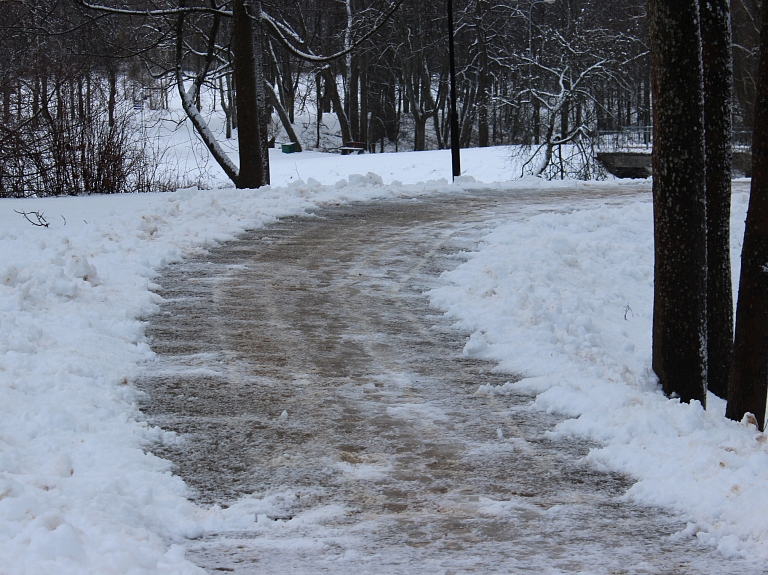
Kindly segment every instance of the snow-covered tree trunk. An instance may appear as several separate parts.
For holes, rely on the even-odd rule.
[[[331,99],[335,111],[338,119],[342,137],[342,143],[353,142],[349,121],[344,109],[344,105],[341,99],[338,89],[335,77],[330,67],[326,65],[321,69],[320,74],[325,81],[326,93]]]
[[[733,304],[730,251],[731,170],[732,160],[732,66],[729,0],[700,0],[704,83],[706,160],[707,236],[707,313],[708,389],[720,397],[726,399],[733,341]]]
[[[229,158],[226,152],[222,149],[196,105],[193,91],[185,88],[184,81],[179,71],[177,75],[177,85],[181,100],[182,107],[190,120],[201,139],[206,146],[216,162],[217,162],[230,180],[237,186],[239,181],[238,170],[234,164]]]
[[[697,0],[649,0],[649,23],[654,107],[653,186],[655,254],[653,332],[653,366],[666,394],[679,396],[682,401],[700,400],[705,406],[707,373],[706,310],[706,222],[704,126],[701,41]]]
[[[225,135],[226,139],[231,139],[232,135],[232,118],[233,112],[231,83],[229,78],[229,74],[225,74],[226,82],[226,87],[225,89],[224,78],[219,77],[219,89],[222,109],[225,115]]]
[[[289,114],[281,102],[277,94],[271,84],[265,80],[265,89],[269,101],[275,109],[279,117],[288,137],[296,146],[296,152],[300,152],[303,151],[303,147],[296,133],[293,125],[290,120]]]
[[[201,139],[208,149],[215,160],[234,184],[238,186],[239,176],[238,169],[230,159],[227,154],[221,147],[202,116],[196,103],[202,83],[211,59],[207,59],[206,69],[199,73],[188,90],[186,87],[182,68],[183,64],[185,13],[180,13],[177,18],[176,27],[176,52],[175,73],[177,86],[183,108]],[[209,47],[214,42],[218,26],[217,22],[211,27]]]
[[[752,150],[753,174],[743,247],[731,375],[728,392],[727,418],[739,420],[748,412],[755,414],[760,430],[764,429],[768,380],[768,3],[763,2],[762,12],[761,44]]]

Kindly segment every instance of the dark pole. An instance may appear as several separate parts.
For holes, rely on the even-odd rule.
[[[447,0],[449,36],[450,87],[451,92],[450,97],[450,119],[451,141],[452,167],[452,174],[453,178],[461,175],[459,134],[458,117],[456,106],[456,74],[455,70],[454,37],[453,9],[452,0]]]

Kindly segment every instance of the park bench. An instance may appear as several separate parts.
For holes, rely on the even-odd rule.
[[[346,155],[354,153],[362,154],[365,153],[365,144],[361,142],[348,142],[338,149],[342,155]]]

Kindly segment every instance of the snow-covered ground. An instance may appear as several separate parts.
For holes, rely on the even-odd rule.
[[[401,182],[413,183],[431,180],[451,179],[451,150],[435,150],[416,152],[341,155],[310,150],[288,155],[276,149],[270,151],[270,173],[272,186],[281,186],[301,180],[312,178],[324,184],[331,185],[351,174],[377,173],[385,183]],[[230,187],[230,183],[219,166],[211,159],[188,123],[176,124],[179,119],[173,116],[174,121],[167,120],[153,125],[158,139],[151,145],[165,150],[159,172],[169,180],[178,182],[183,186],[207,188]],[[512,147],[467,148],[461,152],[462,174],[486,182],[502,181],[520,178],[522,164],[528,158]],[[237,164],[236,141],[219,138],[222,145],[229,153],[232,160]],[[215,116],[210,118],[214,130],[221,136],[220,119]]]
[[[458,191],[472,182],[423,181],[449,177],[449,153],[427,152],[366,156],[307,153],[289,155],[273,154],[273,188],[258,190],[182,190],[174,193],[103,197],[6,200],[0,202],[0,537],[0,574],[199,573],[184,557],[184,540],[216,527],[253,522],[253,516],[242,507],[202,509],[186,500],[186,486],[169,472],[169,464],[145,451],[150,442],[176,442],[174,435],[146,425],[137,409],[132,381],[140,363],[152,358],[141,322],[158,307],[152,284],[163,266],[286,215],[304,213],[321,204]],[[538,215],[494,230],[465,264],[445,276],[445,286],[430,293],[433,305],[445,309],[470,336],[464,352],[496,359],[502,369],[527,375],[524,381],[477,393],[505,393],[518,388],[537,395],[531,406],[572,416],[552,433],[588,436],[603,444],[588,456],[597,466],[629,472],[639,480],[626,497],[674,508],[691,522],[686,533],[729,554],[751,553],[768,559],[767,508],[759,490],[768,474],[768,456],[762,433],[722,418],[722,404],[711,398],[711,411],[664,399],[649,371],[652,282],[651,209],[649,201],[623,201],[573,212]],[[508,179],[509,165],[503,148],[464,152],[465,173],[488,183]],[[747,199],[743,185],[734,196],[734,255],[738,254]],[[577,188],[609,184],[525,180],[493,186]],[[42,211],[50,227],[34,227],[15,211]],[[371,170],[381,176],[349,176]],[[649,183],[630,183],[643,191]]]
[[[176,440],[172,435],[146,425],[135,406],[136,393],[131,384],[140,363],[152,358],[140,321],[155,310],[159,299],[149,290],[162,266],[286,215],[303,213],[323,203],[420,194],[460,188],[443,183],[382,186],[379,176],[355,176],[329,187],[312,182],[262,190],[186,190],[164,194],[10,200],[0,202],[0,389],[0,574],[18,574],[149,573],[194,573],[200,571],[185,559],[182,547],[166,548],[165,542],[201,535],[206,524],[245,519],[195,507],[185,499],[186,486],[169,472],[169,464],[144,450],[150,442]],[[19,212],[41,212],[50,226],[34,227]]]
[[[754,427],[724,419],[725,402],[709,393],[707,412],[698,402],[688,405],[664,397],[650,368],[653,291],[652,205],[648,200],[569,212],[536,215],[523,224],[513,223],[496,228],[462,266],[443,275],[448,285],[430,292],[432,305],[445,310],[459,328],[471,333],[463,353],[499,361],[500,371],[526,375],[521,381],[494,388],[480,387],[477,394],[507,394],[518,390],[536,395],[531,407],[570,416],[551,433],[555,436],[567,434],[599,441],[602,446],[591,451],[588,458],[596,467],[626,472],[638,480],[625,496],[636,501],[675,509],[690,523],[682,535],[695,535],[703,544],[715,546],[726,556],[768,557],[768,502],[761,492],[768,480],[768,442]],[[734,278],[738,278],[741,248],[748,197],[747,182],[734,184],[731,238]]]
[[[336,114],[324,113],[319,151],[313,151],[311,147],[317,144],[315,133],[316,115],[305,112],[297,114],[294,127],[305,150],[298,154],[282,154],[279,143],[289,141],[275,114],[272,120],[270,134],[276,138],[277,148],[270,151],[270,169],[272,186],[280,186],[312,177],[321,183],[331,185],[353,173],[364,174],[371,172],[378,174],[386,184],[395,182],[416,183],[430,180],[451,179],[451,150],[433,150],[417,152],[406,152],[414,143],[404,138],[400,143],[400,153],[370,154],[343,156],[325,153],[342,145]],[[171,92],[169,110],[137,112],[135,121],[144,125],[139,131],[145,135],[146,146],[160,159],[156,177],[162,183],[185,187],[222,188],[232,186],[223,171],[212,159],[183,112],[176,92]],[[503,181],[520,178],[523,166],[535,150],[524,150],[519,146],[498,146],[487,148],[470,148],[461,151],[461,174],[485,182]],[[220,108],[213,109],[210,92],[203,92],[203,115],[222,146],[229,154],[232,161],[238,165],[236,130],[230,140],[225,139],[225,120]],[[567,156],[572,151],[570,146],[563,146]],[[393,144],[388,142],[387,152],[392,151]]]

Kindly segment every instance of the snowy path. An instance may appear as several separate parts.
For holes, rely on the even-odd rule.
[[[549,209],[570,209],[606,193],[592,190],[593,198],[480,191],[454,196],[342,206],[319,212],[320,218],[291,218],[166,270],[160,293],[167,300],[147,331],[159,356],[139,384],[150,396],[142,408],[152,423],[180,432],[187,440],[176,448],[159,448],[157,453],[173,461],[201,504],[253,505],[258,524],[188,542],[189,558],[212,573],[606,573],[752,573],[754,569],[699,546],[694,539],[669,537],[686,525],[658,509],[638,507],[620,500],[632,481],[625,477],[598,472],[580,462],[589,446],[573,440],[549,440],[546,433],[559,419],[529,409],[530,396],[475,396],[479,384],[503,385],[511,376],[491,372],[493,364],[461,356],[465,338],[429,305],[423,291],[440,284],[439,273],[460,263],[452,254],[474,247],[482,233],[497,222]]]

